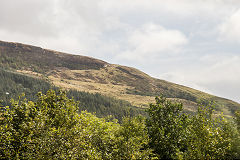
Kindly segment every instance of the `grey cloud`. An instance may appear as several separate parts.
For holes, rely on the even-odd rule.
[[[52,12],[52,3],[49,2],[51,1],[45,0],[38,1],[36,0],[23,0],[19,1],[11,0],[2,0],[0,3],[0,29],[3,30],[10,32],[17,32],[39,37],[40,36],[51,36],[56,34],[55,32],[55,28],[48,19],[48,17],[51,17],[53,13]]]
[[[169,0],[167,1],[161,0],[59,0],[0,0],[0,34],[1,40],[15,41],[33,44],[43,47],[77,54],[81,54],[103,59],[113,63],[117,63],[138,68],[150,74],[155,77],[164,78],[171,81],[190,86],[234,99],[239,92],[240,78],[236,73],[238,71],[240,60],[230,58],[239,56],[240,51],[238,45],[231,42],[219,41],[219,25],[226,24],[231,24],[228,20],[237,10],[240,6],[240,0],[222,0],[218,1],[208,0]],[[142,28],[148,24],[152,24],[163,27],[165,31],[171,32],[167,38],[153,30],[145,30]],[[232,25],[226,25],[225,30],[224,35],[228,35]],[[136,57],[140,55],[141,59],[147,61],[136,61]],[[173,50],[165,47],[170,44]],[[132,33],[139,33],[140,37],[135,35]],[[223,62],[223,66],[215,66]],[[178,54],[174,54],[177,48]],[[125,58],[118,58],[122,56],[123,54]],[[141,51],[145,48],[145,52]]]

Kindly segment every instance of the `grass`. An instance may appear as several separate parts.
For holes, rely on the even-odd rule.
[[[149,103],[155,102],[154,101],[155,96],[163,95],[169,98],[181,101],[185,106],[188,111],[195,111],[197,106],[196,102],[201,99],[208,100],[212,100],[216,101],[217,109],[219,112],[224,110],[224,114],[232,115],[236,109],[240,109],[240,104],[229,100],[211,95],[191,88],[165,81],[150,77],[150,76],[134,68],[124,66],[109,64],[103,61],[89,57],[73,55],[49,50],[43,49],[42,48],[18,43],[12,43],[0,41],[0,66],[5,68],[16,69],[21,73],[31,75],[35,77],[43,78],[51,82],[57,86],[68,89],[75,89],[80,91],[84,91],[92,93],[99,93],[110,96],[116,97],[116,98],[129,101],[133,105],[141,107],[147,107]]]
[[[110,65],[106,67],[99,70],[79,70],[59,69],[53,72],[49,73],[47,77],[49,81],[50,81],[55,85],[62,88],[69,89],[75,89],[79,91],[83,91],[93,93],[100,93],[104,95],[113,97],[130,102],[133,105],[142,108],[147,108],[149,105],[149,103],[154,103],[155,96],[148,96],[140,95],[128,94],[128,90],[135,89],[134,86],[130,86],[127,82],[123,81],[124,82],[114,80],[114,76],[117,75],[124,77],[128,76],[126,72],[122,72],[117,69],[118,65]],[[176,88],[179,90],[184,90],[189,93],[196,95],[200,97],[208,98],[212,98],[213,96],[190,88],[178,85],[165,81],[160,81],[161,85],[165,86],[169,88]],[[192,101],[176,98],[168,98],[177,102],[183,103],[186,112],[195,112],[197,108],[197,103]],[[228,116],[233,114],[231,112],[228,108],[224,107],[219,110],[219,112],[222,111]],[[43,76],[43,75],[32,72],[22,70],[21,73],[30,74],[34,76]],[[227,103],[225,104],[231,103],[226,100],[220,99],[219,103]],[[155,83],[159,83],[159,80],[156,82],[153,79],[151,83]],[[150,78],[143,74],[140,76],[144,76],[148,79]],[[133,80],[133,77],[128,78]]]

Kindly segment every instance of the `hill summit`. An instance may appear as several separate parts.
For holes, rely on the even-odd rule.
[[[0,67],[9,70],[23,74],[43,79],[52,83],[56,86],[67,89],[75,89],[80,91],[84,91],[92,93],[100,93],[104,95],[115,97],[119,99],[125,100],[138,107],[147,107],[149,103],[153,102],[155,97],[162,95],[173,100],[182,102],[185,107],[185,111],[194,112],[197,107],[197,102],[201,100],[202,102],[207,103],[210,101],[214,101],[216,106],[216,110],[220,112],[224,112],[225,115],[230,116],[238,109],[240,108],[240,104],[230,100],[212,95],[184,86],[172,83],[167,81],[154,78],[134,68],[115,64],[111,64],[104,61],[89,57],[77,55],[68,54],[25,44],[0,41]]]

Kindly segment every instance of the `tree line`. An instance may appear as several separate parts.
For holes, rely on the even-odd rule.
[[[104,117],[108,115],[111,115],[121,121],[122,117],[127,115],[134,116],[141,114],[143,115],[145,114],[144,110],[131,105],[129,102],[106,96],[96,93],[97,94],[84,92],[70,89],[66,93],[69,98],[74,98],[75,100],[80,102],[78,106],[78,111],[88,110],[87,111],[95,114],[99,117]],[[37,99],[37,93],[40,91],[45,94],[49,89],[53,89],[53,90],[58,92],[59,88],[54,86],[50,83],[45,80],[28,76],[11,71],[2,69],[0,69],[0,100],[2,100],[0,104],[4,106],[11,106],[10,100],[11,98],[15,99],[24,92],[26,98],[33,101]]]
[[[95,115],[84,111],[78,112],[78,103],[73,99],[68,98],[65,91],[56,92],[50,89],[46,94],[39,92],[35,101],[30,101],[23,97],[16,100],[12,100],[12,107],[5,106],[1,109],[0,120],[0,159],[235,159],[240,158],[240,112],[236,112],[233,121],[227,121],[223,116],[214,114],[213,106],[200,105],[196,114],[190,115],[183,113],[183,105],[179,103],[174,103],[162,97],[157,97],[155,103],[151,104],[146,111],[148,115],[146,118],[139,116],[135,117],[125,116],[120,124],[116,119],[111,117],[99,118]]]

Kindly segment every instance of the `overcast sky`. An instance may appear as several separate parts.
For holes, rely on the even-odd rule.
[[[125,65],[137,68],[154,77],[177,83],[240,102],[240,0],[0,0],[0,40],[19,42],[56,50],[74,54],[86,55],[104,60],[110,63]]]

